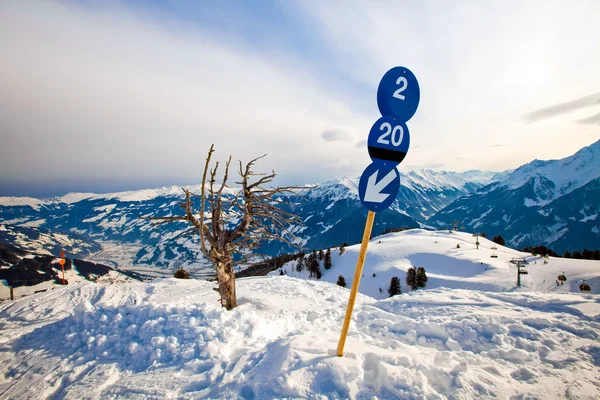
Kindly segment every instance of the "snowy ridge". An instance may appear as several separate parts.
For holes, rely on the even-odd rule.
[[[74,203],[90,198],[94,197],[99,195],[92,193],[78,193],[74,192],[76,193],[69,193],[65,195],[58,198],[57,199],[58,202],[69,204]]]
[[[337,357],[336,350],[349,290],[323,282],[306,281],[285,277],[238,279],[238,307],[231,312],[221,308],[211,282],[167,279],[145,284],[100,285],[91,283],[79,284],[0,305],[0,323],[4,324],[0,347],[0,375],[14,377],[0,382],[0,393],[11,399],[50,397],[57,398],[237,398],[400,398],[404,399],[439,398],[598,398],[600,390],[597,384],[600,331],[596,297],[564,294],[518,293],[496,293],[443,289],[415,292],[380,301],[358,295],[343,358]]]
[[[0,206],[5,206],[9,207],[18,206],[29,206],[37,210],[41,205],[56,204],[58,203],[71,204],[86,200],[108,200],[112,199],[124,202],[139,202],[151,200],[163,196],[182,196],[182,188],[185,188],[195,193],[200,193],[201,185],[195,185],[179,186],[175,185],[152,189],[147,189],[100,194],[92,193],[85,193],[73,192],[66,195],[45,200],[28,197],[0,197]],[[235,195],[240,189],[226,187],[223,191],[224,194],[231,195]]]
[[[463,191],[467,191],[466,184],[473,183],[483,186],[490,183],[497,172],[481,171],[469,171],[461,173],[444,171],[439,172],[425,169],[426,170],[412,171],[405,174],[401,174],[401,184],[410,187],[414,187],[416,183],[424,189],[441,190],[451,188]]]
[[[580,150],[573,155],[559,160],[544,161],[536,160],[517,169],[511,174],[506,177],[504,181],[499,184],[500,187],[506,187],[510,189],[518,189],[530,181],[535,179],[535,189],[539,199],[532,199],[531,205],[544,205],[559,197],[569,193],[581,187],[591,181],[600,177],[600,140],[595,143]],[[550,186],[546,188],[542,187],[545,180],[551,182]]]
[[[14,207],[23,206],[28,206],[36,210],[39,210],[39,208],[44,202],[38,199],[29,197],[0,197],[0,206]]]
[[[202,185],[195,185],[179,186],[175,185],[161,188],[119,192],[114,193],[100,194],[87,198],[91,200],[109,199],[113,199],[124,202],[139,202],[151,200],[160,197],[178,197],[182,196],[182,188],[185,188],[194,193],[200,193]],[[235,195],[240,189],[226,187],[223,191],[224,194],[231,195]]]
[[[301,194],[306,195],[310,198],[329,198],[333,201],[350,198],[358,199],[358,179],[354,179],[343,177],[344,178],[329,181],[316,185],[316,188],[303,190]]]

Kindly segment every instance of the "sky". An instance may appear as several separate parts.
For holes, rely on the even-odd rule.
[[[403,172],[424,168],[453,171],[478,170],[502,171],[538,159],[560,159],[600,139],[600,33],[598,1],[367,1],[343,0],[255,1],[18,1],[0,0],[0,195],[45,197],[72,192],[104,192],[200,183],[207,151],[214,142],[216,160],[245,161],[267,154],[256,166],[258,171],[277,173],[276,185],[301,185],[360,175],[370,162],[366,146],[367,134],[380,115],[376,100],[377,87],[385,72],[396,66],[408,66],[418,79],[421,92],[420,108],[408,123],[412,145],[399,170]]]

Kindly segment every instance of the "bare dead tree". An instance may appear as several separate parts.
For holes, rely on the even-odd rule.
[[[297,194],[295,191],[306,187],[266,187],[276,176],[275,172],[268,174],[258,174],[253,169],[254,163],[267,155],[255,158],[244,166],[240,160],[238,173],[241,179],[237,184],[242,185],[238,193],[231,199],[223,199],[223,192],[227,185],[231,157],[227,160],[223,178],[217,188],[215,184],[219,163],[209,170],[210,161],[215,147],[211,145],[204,169],[200,196],[184,188],[185,202],[180,203],[185,215],[176,216],[145,218],[159,224],[177,221],[186,221],[194,225],[186,234],[200,233],[200,250],[215,267],[221,301],[225,300],[225,306],[229,311],[237,306],[234,268],[234,264],[246,263],[251,256],[257,256],[251,252],[259,247],[264,241],[282,241],[296,247],[300,247],[296,237],[290,228],[295,225],[302,225],[301,218],[280,208],[285,202],[279,195],[286,193]],[[192,197],[200,197],[200,214],[196,213],[192,206]],[[210,212],[206,212],[206,203],[210,204]],[[207,185],[207,173],[209,178]]]

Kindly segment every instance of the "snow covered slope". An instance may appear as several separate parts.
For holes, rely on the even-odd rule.
[[[24,250],[39,254],[56,255],[60,254],[60,251],[64,251],[67,256],[84,257],[100,250],[102,245],[94,241],[73,233],[68,234],[52,232],[44,229],[39,229],[32,227],[12,225],[4,224],[0,223],[0,242],[7,243],[18,247]]]
[[[598,295],[542,293],[500,293],[447,289],[421,291],[379,301],[359,295],[343,358],[335,354],[349,291],[328,283],[279,277],[238,280],[239,307],[229,312],[220,307],[212,284],[202,281],[166,279],[147,284],[102,285],[85,283],[31,296],[14,302],[0,304],[0,377],[0,397],[13,399],[40,398],[93,399],[116,398],[183,399],[214,398],[237,399],[304,398],[459,399],[489,398],[592,399],[600,397],[600,323]]]
[[[475,244],[476,238],[470,233],[443,230],[437,231],[415,229],[376,237],[370,241],[360,285],[360,292],[378,299],[388,298],[387,290],[393,276],[399,277],[403,292],[411,290],[405,285],[406,271],[411,267],[424,267],[428,275],[427,288],[453,288],[501,292],[517,290],[517,266],[509,261],[515,259],[526,259],[529,264],[526,268],[528,275],[521,275],[522,290],[538,292],[578,292],[583,279],[592,287],[591,293],[600,294],[600,261],[566,259],[549,257],[544,265],[544,258],[497,245],[489,240],[479,237],[479,250]],[[343,275],[347,283],[347,287],[351,287],[360,248],[360,244],[348,247],[342,256],[334,249],[332,253],[332,268],[326,271],[321,260],[322,280],[333,283],[337,282],[339,275]],[[296,262],[289,262],[282,268],[288,276],[308,278],[308,271],[296,272]],[[563,270],[568,282],[556,288],[555,282]],[[279,275],[278,269],[270,274]]]
[[[516,247],[545,245],[557,252],[600,248],[600,224],[597,218],[600,210],[600,140],[595,143],[582,149],[570,157],[559,160],[544,161],[536,160],[519,168],[498,181],[458,199],[434,215],[427,223],[432,226],[446,227],[454,221],[459,221],[466,229],[486,233],[489,237],[501,234],[509,245]]]

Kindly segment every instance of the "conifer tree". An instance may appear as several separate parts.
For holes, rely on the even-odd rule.
[[[296,266],[296,270],[297,272],[301,272],[304,268],[304,258],[302,255],[298,260]]]
[[[506,245],[505,244],[505,242],[502,236],[500,235],[496,236],[494,236],[492,240],[493,242],[502,246]]]
[[[325,255],[322,249],[320,250],[319,250],[318,254],[318,258],[320,261],[323,260]]]
[[[174,273],[174,277],[180,279],[190,279],[190,275],[189,272],[182,268],[180,268]]]
[[[342,255],[345,253],[345,248],[347,244],[345,243],[341,245],[340,244],[339,250],[339,254]]]
[[[306,266],[309,271],[309,277],[312,278],[316,277],[319,280],[322,275],[320,269],[319,263],[315,252],[309,256],[309,257],[306,263]]]
[[[324,261],[324,268],[327,270],[331,268],[332,267],[331,250],[332,249],[328,248],[325,254]]]
[[[424,288],[426,286],[427,278],[426,272],[424,268],[419,266],[416,272],[416,286]]]
[[[416,290],[417,287],[416,270],[414,267],[410,267],[407,272],[406,279],[406,284],[411,287],[412,290]]]
[[[321,279],[322,275],[322,273],[319,265],[317,261],[317,263],[315,271],[315,275],[317,279]]]
[[[388,289],[388,293],[390,297],[394,296],[395,295],[401,294],[401,288],[400,281],[398,277],[392,277],[390,283],[390,285]]]
[[[346,287],[346,283],[345,278],[341,275],[339,275],[337,283],[337,285],[344,287]]]

